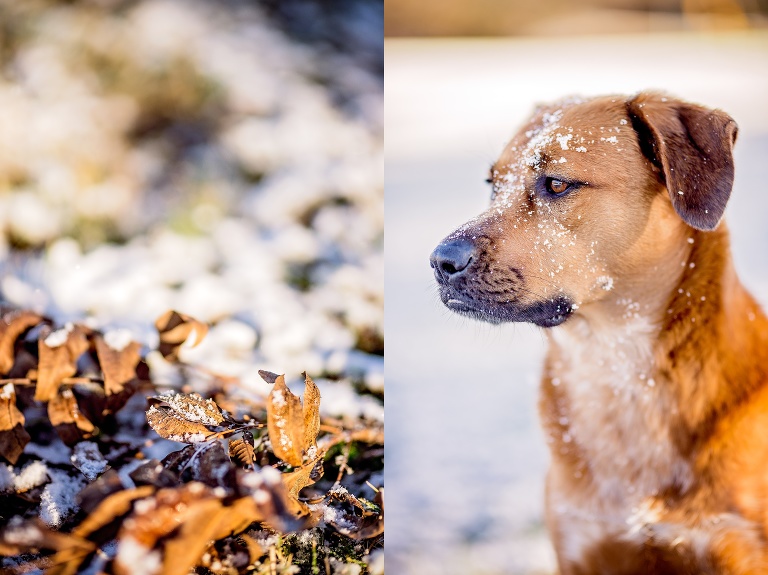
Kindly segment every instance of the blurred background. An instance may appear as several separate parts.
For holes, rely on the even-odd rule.
[[[555,560],[542,522],[544,478],[548,455],[539,430],[536,408],[537,388],[546,341],[541,331],[525,325],[489,326],[453,315],[440,304],[428,262],[429,253],[445,235],[486,207],[491,191],[484,181],[489,166],[536,103],[574,94],[632,93],[645,89],[656,89],[729,112],[739,124],[734,192],[727,213],[736,265],[743,282],[768,307],[768,226],[768,197],[763,192],[763,165],[768,154],[768,4],[763,0],[612,0],[572,2],[553,0],[530,2],[509,0],[425,1],[385,0],[385,98],[386,280],[387,389],[388,568],[399,575],[539,574],[556,572]]]
[[[153,321],[171,307],[212,325],[202,346],[185,350],[185,360],[241,383],[238,393],[262,395],[270,389],[257,374],[258,368],[285,374],[291,382],[303,381],[302,370],[319,379],[327,415],[383,421],[383,4],[377,0],[285,1],[205,0],[0,0],[0,301],[47,314],[58,322],[79,321],[105,331],[123,329],[152,349],[157,344]],[[162,357],[148,357],[157,384],[179,383],[164,377]],[[208,381],[187,381],[204,392]]]

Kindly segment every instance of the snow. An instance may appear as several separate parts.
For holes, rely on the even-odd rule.
[[[89,441],[82,441],[74,446],[73,453],[71,457],[72,464],[83,474],[88,481],[92,481],[105,471],[109,466],[105,458],[100,452],[97,444]]]
[[[107,331],[104,335],[104,342],[112,349],[119,352],[128,347],[133,340],[133,336],[131,331],[127,329],[116,329]]]
[[[51,481],[44,489],[41,496],[40,509],[39,515],[41,520],[49,526],[55,528],[60,527],[67,518],[79,509],[76,501],[76,497],[80,490],[85,487],[86,483],[84,479],[71,477],[67,472],[52,468],[47,471]]]
[[[130,567],[130,572],[135,575],[156,575],[160,573],[162,568],[162,556],[160,550],[153,550],[143,545],[131,536],[124,536],[119,540],[116,558],[117,563],[127,568]]]
[[[51,348],[59,347],[65,344],[74,329],[74,325],[70,321],[65,327],[55,331],[46,337],[44,341],[47,346]]]

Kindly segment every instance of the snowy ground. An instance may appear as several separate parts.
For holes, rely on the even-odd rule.
[[[735,191],[727,213],[737,268],[745,284],[768,307],[768,226],[768,197],[762,193],[763,165],[768,153],[768,78],[762,72],[768,62],[768,37],[764,36],[652,36],[530,40],[386,41],[386,60],[386,312],[388,397],[387,478],[390,491],[387,566],[398,575],[509,574],[552,573],[555,561],[542,524],[542,482],[548,460],[536,418],[537,380],[545,345],[541,333],[527,326],[490,327],[451,315],[439,302],[428,262],[429,253],[444,235],[484,208],[490,194],[484,181],[489,164],[535,103],[571,94],[630,93],[650,87],[728,111],[739,122]]]
[[[288,38],[268,16],[255,4],[145,0],[112,10],[90,2],[45,7],[23,3],[0,2],[0,19],[17,33],[9,36],[2,55],[0,146],[0,301],[46,314],[59,323],[77,321],[107,332],[122,329],[150,350],[158,344],[153,322],[162,312],[173,308],[212,325],[201,346],[183,351],[183,360],[241,382],[240,394],[264,397],[271,388],[258,376],[257,369],[287,374],[289,384],[298,383],[304,370],[319,382],[323,415],[383,422],[383,108],[381,67],[382,9],[376,1],[359,3],[354,13],[328,16],[319,3],[305,2],[305,9],[315,8],[312,33],[295,22],[289,32],[307,41]],[[155,383],[169,386],[176,382],[157,355],[148,358]],[[334,26],[319,37],[327,16]]]

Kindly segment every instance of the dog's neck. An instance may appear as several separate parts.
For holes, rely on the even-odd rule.
[[[740,283],[731,264],[727,231],[724,226],[712,233],[685,229],[686,236],[676,244],[681,252],[667,258],[668,266],[636,278],[624,292],[618,285],[615,295],[571,318],[567,323],[550,331],[551,341],[543,387],[543,416],[552,445],[574,463],[573,474],[589,473],[601,494],[609,500],[626,501],[628,477],[639,495],[655,494],[668,489],[686,491],[691,481],[690,461],[698,444],[709,433],[714,414],[728,408],[721,396],[733,401],[733,386],[726,395],[716,385],[738,386],[742,397],[760,384],[753,375],[767,370],[746,369],[746,361],[766,355],[754,349],[756,338],[746,334],[762,328],[764,348],[768,350],[768,321]],[[717,370],[717,374],[701,377],[706,370]],[[702,388],[704,381],[711,382],[711,388]]]

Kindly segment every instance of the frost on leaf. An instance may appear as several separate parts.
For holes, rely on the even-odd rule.
[[[180,349],[185,344],[191,347],[198,345],[209,331],[207,325],[191,317],[169,309],[154,322],[160,338],[158,350],[167,361],[177,361]]]
[[[74,394],[71,389],[61,389],[49,402],[47,408],[50,421],[65,444],[73,445],[82,439],[90,438],[95,429],[93,425],[81,412]]]
[[[30,436],[24,428],[25,418],[16,406],[16,397],[14,385],[9,383],[0,388],[0,455],[12,464],[16,463],[25,446],[30,440]]]
[[[269,437],[275,456],[295,467],[301,467],[303,460],[304,430],[304,418],[300,399],[290,391],[285,383],[284,375],[279,375],[276,379],[272,390],[267,400],[267,424]]]
[[[34,312],[28,311],[12,311],[5,314],[0,321],[0,373],[7,374],[11,369],[15,362],[15,345],[17,340],[25,331],[41,322],[43,318]]]
[[[38,401],[49,401],[55,396],[63,380],[77,374],[77,360],[89,347],[83,327],[69,325],[52,333],[38,342],[39,358],[37,385],[34,399]]]
[[[168,407],[160,406],[151,406],[146,413],[147,420],[150,426],[156,432],[163,438],[175,441],[187,443],[197,443],[205,441],[213,433],[202,424],[198,422],[185,419],[175,411]]]
[[[185,393],[169,393],[154,397],[154,399],[164,402],[179,416],[187,421],[201,423],[208,426],[215,426],[224,423],[224,417],[215,401],[211,399],[205,399],[197,393],[183,394]]]
[[[141,358],[141,344],[132,341],[119,349],[107,341],[104,336],[96,335],[94,341],[96,352],[104,377],[104,388],[107,396],[122,392],[127,384],[136,378],[136,368]]]

